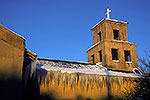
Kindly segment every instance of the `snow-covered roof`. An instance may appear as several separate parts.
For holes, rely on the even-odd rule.
[[[108,70],[107,69],[106,67],[100,65],[96,65],[82,62],[77,62],[65,61],[59,60],[45,59],[41,58],[43,59],[38,59],[37,62],[37,69],[39,69],[49,71],[53,70],[54,71],[58,71],[70,73],[78,73],[93,74],[103,75],[110,76],[117,76],[128,77],[139,78],[143,77],[142,75],[131,73],[120,72]]]
[[[50,59],[44,58],[38,58],[37,63],[39,65],[46,65],[54,67],[67,68],[78,68],[82,67],[80,68],[87,66],[95,66],[95,65],[85,62],[79,62],[71,61],[57,60]]]
[[[95,28],[98,24],[105,20],[108,20],[118,22],[126,24],[128,24],[128,22],[121,21],[114,19],[109,19],[105,18],[100,21],[95,25],[91,28],[91,30]]]

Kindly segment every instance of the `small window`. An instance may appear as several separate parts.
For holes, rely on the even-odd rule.
[[[93,64],[95,64],[94,53],[91,57],[91,60]]]
[[[111,49],[112,53],[112,60],[118,60],[118,49]]]
[[[114,34],[114,38],[115,40],[119,40],[119,30],[113,30]]]
[[[126,51],[125,49],[124,53],[125,57],[125,61],[131,61],[130,52],[131,51]]]
[[[101,32],[99,32],[98,35],[99,41],[101,41]]]
[[[102,61],[102,50],[99,51],[99,57],[101,63]]]

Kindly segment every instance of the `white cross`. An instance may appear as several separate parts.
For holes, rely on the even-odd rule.
[[[104,14],[107,15],[107,19],[110,19],[109,14],[111,11],[108,7],[107,9],[107,13]]]

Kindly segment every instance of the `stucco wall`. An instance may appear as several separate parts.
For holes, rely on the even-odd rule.
[[[105,26],[106,30],[105,28],[106,32],[106,34],[105,32],[106,36],[105,40],[110,40],[114,39],[113,30],[119,30],[119,40],[124,41],[128,41],[127,36],[127,24],[125,23],[118,22],[109,20],[105,20]]]
[[[110,76],[106,76],[94,74],[75,73],[71,73],[49,70],[51,71],[47,71],[40,69],[38,69],[37,72],[40,89],[40,94],[41,98],[43,94],[44,97],[45,95],[53,100],[57,100],[60,99],[67,100],[71,99],[76,100],[110,100],[113,98],[114,100],[127,99],[132,99],[132,93],[135,93],[135,88],[139,83],[138,79],[134,78],[120,77]]]
[[[95,62],[107,67],[108,68],[114,70],[131,71],[132,71],[133,68],[138,67],[137,61],[136,44],[128,42],[127,33],[127,23],[125,22],[120,22],[115,20],[103,19],[103,20],[96,25],[96,26],[91,29],[93,33],[93,46],[87,50],[88,60],[88,62],[92,63],[92,57],[91,57],[94,53],[94,58]],[[118,56],[119,60],[115,62],[115,61],[112,60],[112,54],[111,49],[118,49]],[[130,62],[126,62],[125,59],[124,50],[126,50],[130,51],[130,56],[131,60]],[[115,40],[114,37],[114,30],[118,30],[119,40]],[[100,64],[100,58],[98,52],[98,51],[102,50],[102,61]],[[101,41],[100,41],[98,33],[101,32]]]
[[[99,43],[99,38],[98,33],[101,32],[101,39],[102,41],[107,40],[112,40],[114,38],[113,35],[113,30],[119,30],[119,39],[122,41],[128,41],[127,34],[127,23],[125,23],[114,21],[104,19],[104,20],[101,21],[97,26],[92,29],[91,29],[93,33],[93,45],[95,45],[98,41]]]
[[[17,78],[21,79],[22,77],[22,71],[24,56],[25,44],[25,40],[20,36],[16,34],[4,27],[5,26],[0,25],[0,77],[3,78],[11,78],[9,77]]]
[[[104,52],[105,54],[104,46],[104,42],[102,41],[103,42],[99,42],[97,45],[97,46],[90,47],[92,48],[87,51],[88,58],[88,62],[92,63],[91,55],[93,55],[94,53],[95,59],[95,63],[98,63],[100,60],[98,52],[101,50],[102,50],[102,63],[99,64],[105,65],[104,64],[104,60],[103,62],[104,58]]]
[[[103,21],[98,25],[97,26],[97,27],[93,29],[92,28],[93,36],[93,45],[95,45],[98,41],[99,43],[99,38],[98,33],[101,32],[101,39],[102,41],[105,40],[106,36],[105,21]]]
[[[88,57],[88,62],[92,63],[91,55],[93,55],[94,53],[95,59],[95,63],[98,63],[104,66],[106,66],[110,69],[115,70],[130,71],[132,71],[133,68],[137,68],[138,67],[137,58],[136,48],[136,44],[130,43],[128,42],[116,41],[110,40],[112,41],[104,41],[97,43],[98,44],[92,47],[87,51]],[[118,49],[118,60],[119,58],[118,62],[113,61],[112,58],[112,54],[111,50],[112,48],[114,49]],[[125,59],[124,50],[126,50],[130,51],[131,60],[132,61],[128,63],[124,61],[126,60]],[[100,59],[98,52],[99,51],[102,50],[102,61],[103,62],[99,63]]]
[[[24,57],[25,43],[25,39],[18,35],[13,32],[5,27],[1,25],[0,26],[0,99],[5,100],[12,100],[10,99],[17,100],[21,100],[22,96],[22,79],[23,65]]]
[[[107,41],[106,43],[105,41],[105,49],[106,47],[105,51],[107,62],[107,64],[108,68],[116,70],[131,71],[134,69],[132,68],[136,68],[138,67],[137,60],[136,45],[136,44],[124,42],[114,41],[110,41],[112,42]],[[118,49],[118,58],[119,60],[115,62],[115,61],[112,60],[112,53],[111,51],[112,47],[114,49]],[[130,62],[126,62],[125,59],[125,57],[124,50],[126,50],[130,51],[131,62],[130,60]]]

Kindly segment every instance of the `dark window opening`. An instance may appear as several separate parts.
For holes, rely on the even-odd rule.
[[[91,60],[93,64],[95,64],[94,53],[91,57]]]
[[[131,51],[124,51],[125,57],[125,61],[131,61],[130,52]]]
[[[112,60],[118,60],[118,49],[111,49],[112,53]]]
[[[102,61],[102,50],[99,51],[99,57],[101,63]]]
[[[119,40],[119,30],[113,30],[114,34],[114,38],[115,40]]]
[[[101,41],[101,32],[98,33],[99,41]]]

